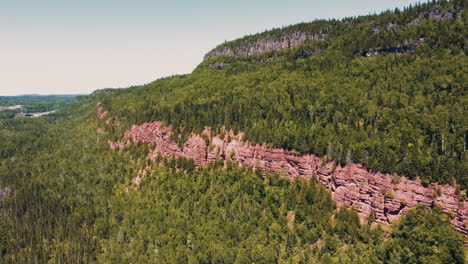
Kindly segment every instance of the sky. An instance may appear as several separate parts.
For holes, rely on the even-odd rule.
[[[120,88],[148,83],[159,78],[177,74],[190,73],[202,60],[204,55],[219,44],[247,35],[278,27],[325,18],[339,18],[369,14],[397,7],[402,8],[418,1],[404,0],[319,0],[216,0],[168,0],[164,1],[134,0],[0,0],[0,96],[27,94],[79,94],[88,93],[101,88]]]

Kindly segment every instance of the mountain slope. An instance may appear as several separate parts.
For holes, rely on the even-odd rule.
[[[353,24],[343,32],[337,31],[325,46],[319,39],[292,49],[267,52],[258,56],[220,56],[206,60],[190,75],[163,79],[142,87],[114,92],[101,98],[117,116],[126,117],[127,125],[149,121],[163,121],[177,129],[183,125],[182,134],[184,141],[192,131],[200,133],[206,125],[216,129],[222,126],[245,132],[247,140],[256,143],[268,143],[275,147],[293,149],[302,153],[313,153],[341,163],[361,162],[373,170],[407,176],[413,179],[418,176],[425,182],[460,183],[464,189],[468,187],[468,166],[466,156],[467,132],[466,88],[467,78],[465,1],[456,1],[437,5],[423,5],[395,14],[390,12],[380,15],[341,21],[319,21],[264,33],[224,44],[208,54],[213,54],[226,47],[241,48],[249,43],[300,32],[304,32],[329,25]],[[412,53],[390,53],[367,57],[360,54],[382,47],[381,41],[387,43],[386,38],[367,33],[366,29],[389,23],[400,25],[387,32],[396,40],[387,49],[398,49],[400,42],[408,42],[404,32],[409,31],[418,38],[427,39]],[[309,55],[308,50],[316,45],[322,46],[318,55]],[[366,49],[350,48],[358,41],[366,41]],[[410,24],[415,19],[422,20],[416,25]]]
[[[222,70],[212,69],[198,69],[193,75],[169,78],[128,91],[119,91],[101,99],[115,116],[125,117],[125,126],[152,121],[162,121],[176,129],[182,136],[179,142],[184,142],[192,131],[199,133],[207,126],[217,129],[223,126],[245,132],[245,138],[254,143],[263,143],[304,153],[313,153],[342,164],[353,162],[363,163],[372,170],[401,175],[414,179],[418,176],[426,183],[433,182],[448,183],[459,182],[464,190],[468,186],[466,151],[466,105],[467,62],[465,54],[450,55],[444,52],[431,57],[407,54],[389,55],[367,58],[352,58],[345,64],[334,62],[332,57],[320,57],[307,60],[281,60],[265,63],[237,62]],[[321,63],[330,64],[322,69]]]

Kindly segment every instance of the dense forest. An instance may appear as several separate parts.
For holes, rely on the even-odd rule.
[[[440,209],[415,208],[393,226],[391,236],[385,239],[385,230],[360,223],[357,213],[346,208],[336,208],[328,190],[314,180],[307,181],[299,180],[292,182],[275,174],[264,177],[261,172],[231,164],[225,168],[223,162],[196,169],[190,161],[165,157],[160,165],[152,164],[145,179],[138,188],[131,182],[138,172],[150,164],[147,158],[148,147],[136,145],[116,153],[109,150],[105,136],[95,132],[103,121],[97,119],[93,110],[94,101],[88,99],[75,104],[58,114],[34,119],[13,119],[2,122],[0,137],[2,141],[0,171],[0,186],[10,186],[12,190],[8,197],[1,201],[0,242],[1,263],[265,263],[464,263],[463,236],[454,230]]]
[[[177,141],[184,142],[192,132],[201,132],[205,126],[243,131],[247,140],[306,153],[313,153],[341,163],[361,162],[373,170],[420,178],[425,182],[459,183],[465,190],[468,186],[468,156],[466,152],[468,63],[466,45],[466,1],[439,1],[357,18],[306,23],[269,31],[223,44],[214,50],[239,47],[266,37],[271,39],[299,31],[315,33],[322,30],[328,38],[308,41],[294,48],[271,51],[251,56],[208,56],[191,74],[165,78],[146,85],[124,89],[106,89],[81,97],[63,109],[47,116],[32,119],[20,118],[0,120],[0,191],[7,195],[0,203],[0,263],[466,263],[463,241],[467,239],[450,225],[450,217],[439,208],[416,207],[390,226],[371,226],[372,219],[362,225],[356,211],[336,207],[329,190],[313,179],[291,181],[280,176],[220,161],[196,169],[192,160],[172,157],[159,157],[156,163],[148,159],[149,145],[135,144],[121,150],[109,150],[108,140],[119,140],[132,124],[161,120],[182,135]],[[96,102],[102,102],[111,117],[118,117],[121,125],[105,127],[105,121],[96,116]],[[450,18],[430,19],[441,10],[449,10]],[[145,176],[140,185],[134,183],[134,178],[144,172]]]

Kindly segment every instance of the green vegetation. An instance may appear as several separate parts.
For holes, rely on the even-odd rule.
[[[414,53],[392,53],[362,58],[360,49],[350,48],[357,41],[366,41],[366,50],[382,46],[374,35],[365,30],[392,21],[402,25],[418,17],[419,13],[429,9],[432,5],[422,5],[399,13],[387,12],[377,16],[368,16],[352,20],[356,26],[346,27],[342,37],[335,40],[304,45],[292,50],[276,52],[276,60],[267,59],[271,54],[247,57],[221,57],[204,61],[192,74],[162,79],[147,85],[126,90],[109,90],[98,95],[116,116],[124,117],[128,126],[148,121],[161,120],[175,128],[183,127],[181,142],[193,131],[201,132],[205,126],[218,127],[223,126],[244,131],[247,139],[253,142],[266,142],[275,146],[328,157],[343,164],[349,161],[362,163],[372,170],[407,176],[411,178],[420,177],[425,182],[460,183],[463,189],[468,188],[467,130],[468,118],[466,90],[468,81],[468,63],[465,46],[466,32],[455,28],[466,29],[466,19],[462,17],[449,20],[425,20],[416,26],[414,36],[427,38]],[[461,14],[466,14],[465,1],[455,1],[441,4],[446,9],[452,8]],[[322,25],[323,21],[278,30],[242,40],[246,41],[267,34],[277,35],[281,32],[308,26],[315,29],[315,23]],[[315,45],[323,45],[320,56],[302,56],[306,49]],[[403,33],[414,25],[409,25],[390,32],[402,42],[408,41]],[[230,63],[220,70],[210,65],[226,61]],[[222,45],[237,45],[239,41]],[[401,44],[390,44],[395,48]]]
[[[249,36],[221,44],[209,53],[206,57],[207,61],[212,62],[229,61],[229,58],[223,57],[212,60],[211,54],[224,49],[230,49],[239,53],[247,45],[266,38],[271,41],[283,41],[285,36],[301,33],[315,37],[294,50],[296,52],[271,52],[258,56],[252,56],[243,58],[248,60],[257,59],[263,60],[273,57],[292,55],[296,58],[303,58],[314,55],[323,55],[331,46],[336,56],[351,56],[356,54],[363,55],[370,51],[383,53],[402,52],[406,51],[415,52],[419,46],[419,52],[426,53],[435,48],[450,48],[456,52],[464,49],[466,36],[466,2],[462,0],[438,1],[432,4],[419,4],[411,5],[403,10],[396,9],[392,11],[388,10],[378,15],[372,15],[346,18],[342,20],[317,20],[311,23],[302,23]]]
[[[0,233],[0,250],[2,263],[117,263],[331,263],[393,263],[389,256],[406,256],[411,253],[417,263],[428,259],[448,263],[464,263],[461,235],[456,232],[440,211],[431,212],[426,209],[416,209],[395,226],[391,239],[385,241],[382,229],[360,224],[356,213],[345,208],[337,209],[328,191],[314,180],[292,182],[277,175],[262,177],[260,172],[230,164],[225,169],[221,161],[204,168],[195,169],[191,161],[162,158],[163,165],[155,165],[137,189],[131,182],[141,168],[146,168],[148,147],[136,145],[121,151],[109,151],[106,136],[95,133],[103,121],[97,120],[93,107],[95,100],[75,103],[60,115],[35,119],[14,119],[1,122],[1,142],[27,142],[20,148],[3,148],[0,170],[0,186],[14,186],[13,194],[1,202]],[[417,230],[421,234],[407,237],[407,230]],[[439,256],[433,252],[445,252]]]
[[[463,248],[458,248],[454,245],[462,243],[462,239],[447,223],[447,216],[442,215],[440,207],[431,211],[423,207],[418,207],[408,211],[398,224],[393,228],[391,238],[387,241],[383,251],[383,258],[390,260],[388,263],[463,263],[463,259],[464,255]]]
[[[439,208],[431,210],[419,207],[411,210],[389,229],[389,238],[381,228],[371,226],[373,215],[369,216],[369,223],[362,226],[355,211],[336,207],[328,190],[313,179],[289,181],[274,174],[263,177],[261,172],[228,163],[216,162],[205,168],[195,168],[193,161],[160,156],[157,163],[148,159],[149,146],[136,144],[122,150],[110,151],[107,140],[119,140],[131,125],[149,121],[162,120],[183,135],[178,141],[183,142],[192,131],[199,132],[206,126],[244,131],[248,140],[325,156],[340,163],[361,162],[373,169],[413,177],[420,176],[424,182],[460,183],[459,193],[465,195],[468,184],[468,164],[466,151],[468,62],[465,45],[466,10],[464,1],[438,2],[443,7],[462,11],[462,16],[451,20],[429,20],[416,25],[412,38],[425,36],[426,40],[414,52],[396,53],[392,51],[410,28],[402,28],[376,36],[366,33],[375,25],[387,25],[391,20],[403,26],[433,5],[422,5],[409,9],[342,21],[316,22],[264,33],[253,38],[310,27],[319,28],[328,23],[338,26],[333,39],[305,44],[293,50],[274,52],[252,57],[220,57],[204,61],[192,74],[161,79],[145,86],[114,90],[102,90],[86,97],[81,97],[53,115],[32,119],[19,118],[0,120],[0,188],[7,186],[13,190],[0,204],[0,263],[465,263],[462,235],[456,232]],[[98,132],[106,122],[97,118],[95,105],[99,101],[123,124],[118,127],[108,127],[104,134]],[[137,187],[131,181],[147,166],[149,172]],[[362,57],[366,50],[388,49],[386,53],[369,57]],[[356,25],[339,31],[340,25],[350,21]],[[222,62],[230,62],[221,68],[212,66]],[[356,46],[357,40],[364,41],[361,47]],[[392,42],[386,38],[387,34],[396,40]],[[226,43],[234,47],[241,42]]]
[[[0,119],[4,119],[13,118],[19,113],[30,113],[47,112],[55,110],[64,108],[68,104],[74,101],[78,95],[22,95],[20,96],[0,96]],[[16,109],[2,109],[6,107],[16,106],[20,105],[23,107]]]
[[[148,85],[127,90],[110,91],[97,95],[105,102],[105,107],[117,116],[124,117],[127,127],[149,121],[161,120],[175,128],[183,127],[181,142],[193,131],[201,132],[205,126],[218,127],[244,131],[248,140],[254,142],[266,142],[274,146],[297,150],[302,153],[313,153],[330,158],[344,164],[348,161],[363,163],[372,170],[407,176],[413,179],[418,176],[425,182],[460,183],[463,189],[468,188],[467,130],[466,85],[468,81],[468,60],[464,52],[454,54],[449,50],[443,49],[421,54],[393,54],[368,57],[339,57],[336,50],[330,50],[322,56],[295,60],[284,58],[269,62],[235,61],[222,70],[200,67],[193,74],[162,79]]]

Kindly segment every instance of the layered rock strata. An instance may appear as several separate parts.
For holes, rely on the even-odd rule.
[[[250,144],[242,139],[242,132],[236,135],[231,131],[226,131],[224,136],[214,135],[208,127],[200,134],[193,134],[184,144],[182,149],[171,139],[173,133],[170,127],[164,127],[161,122],[153,122],[135,126],[125,133],[123,141],[119,142],[109,142],[111,149],[121,149],[130,144],[138,142],[151,144],[154,148],[153,152],[149,154],[151,159],[155,159],[157,155],[181,157],[193,159],[198,167],[219,159],[236,161],[241,165],[259,168],[267,172],[275,172],[289,178],[297,178],[308,179],[315,176],[318,181],[331,190],[333,198],[339,206],[344,206],[356,209],[364,223],[371,214],[376,223],[388,224],[418,204],[422,204],[429,208],[439,204],[451,218],[451,222],[461,233],[468,234],[468,204],[457,195],[454,186],[434,184],[424,188],[419,179],[411,180],[404,177],[398,177],[383,173],[370,171],[361,164],[352,164],[344,166],[335,166],[333,162],[324,162],[321,158],[311,154],[300,155],[284,149],[276,148],[271,148],[261,144]]]

